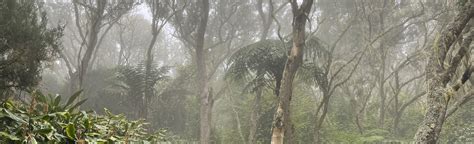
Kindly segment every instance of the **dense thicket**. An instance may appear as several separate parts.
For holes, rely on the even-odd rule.
[[[41,68],[51,61],[56,54],[55,50],[59,48],[60,38],[62,35],[62,27],[52,28],[48,26],[48,20],[41,6],[37,2],[32,1],[3,0],[0,4],[0,88],[0,97],[3,99],[13,94],[11,90],[26,90],[35,86],[38,84],[41,78]]]

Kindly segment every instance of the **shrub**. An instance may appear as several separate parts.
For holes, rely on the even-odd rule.
[[[61,96],[45,95],[38,91],[34,91],[30,93],[32,98],[29,103],[12,100],[7,100],[1,103],[0,110],[0,138],[0,143],[55,143],[89,143],[130,142],[149,142],[166,141],[165,131],[163,130],[153,133],[148,133],[144,127],[147,123],[142,120],[136,120],[132,121],[127,119],[123,114],[115,115],[105,108],[105,115],[99,115],[92,111],[81,111],[75,110],[78,106],[82,104],[85,100],[76,101],[82,91],[80,91],[74,94],[64,103],[61,102]]]

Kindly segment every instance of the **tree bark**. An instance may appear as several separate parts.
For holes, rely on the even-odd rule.
[[[304,0],[300,7],[296,0],[290,0],[291,5],[293,14],[293,28],[292,32],[293,36],[293,45],[290,52],[284,68],[281,88],[280,90],[279,101],[276,113],[275,113],[273,122],[272,127],[272,133],[271,144],[281,144],[285,141],[287,143],[292,143],[292,128],[290,118],[290,103],[292,95],[293,85],[293,80],[298,69],[302,62],[303,57],[303,53],[305,38],[305,28],[306,20],[308,16],[314,0]]]
[[[200,20],[197,31],[196,36],[195,54],[197,67],[197,74],[198,86],[200,102],[200,144],[210,144],[211,119],[212,101],[212,97],[209,92],[209,86],[207,74],[206,59],[205,59],[207,51],[204,47],[204,38],[207,26],[209,9],[209,0],[202,0],[200,4],[201,5],[200,9]]]
[[[462,31],[468,22],[474,15],[474,6],[472,1],[467,1],[456,16],[453,21],[449,23],[447,27],[436,39],[430,51],[430,55],[428,63],[426,67],[427,98],[428,107],[423,122],[419,127],[415,136],[416,143],[437,143],[443,125],[446,118],[446,112],[449,101],[453,93],[453,88],[447,84],[452,80],[452,75],[454,74],[459,62],[451,61],[451,64],[445,64],[446,57],[449,52],[452,45],[461,34]],[[465,53],[457,53],[462,58]],[[464,42],[469,41],[469,45],[471,40],[464,40]]]

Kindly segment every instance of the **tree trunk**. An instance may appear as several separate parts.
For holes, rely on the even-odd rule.
[[[440,133],[446,117],[446,110],[449,103],[449,99],[452,95],[453,88],[447,85],[455,71],[449,71],[454,69],[456,69],[458,63],[452,63],[445,66],[445,60],[448,53],[451,52],[450,49],[453,44],[460,35],[462,31],[468,22],[474,15],[474,6],[472,1],[468,1],[462,6],[460,11],[451,23],[449,23],[447,27],[436,39],[430,51],[430,55],[428,63],[425,70],[426,72],[427,94],[427,103],[428,107],[423,122],[419,127],[415,136],[416,143],[437,143],[440,136]],[[461,58],[466,53],[461,53]]]
[[[321,140],[321,131],[322,125],[326,116],[327,112],[328,112],[329,100],[330,97],[329,92],[327,89],[323,89],[323,98],[321,102],[316,111],[316,115],[314,133],[313,137],[314,143],[322,143]],[[322,112],[320,117],[318,117],[319,113],[321,112],[321,108],[322,108]]]
[[[393,133],[397,136],[399,136],[400,132],[399,134],[399,123],[403,113],[396,112],[395,117],[394,115],[393,129]]]
[[[251,144],[255,144],[256,142],[256,134],[260,116],[259,115],[261,106],[260,103],[261,96],[263,91],[263,87],[261,85],[263,82],[259,78],[259,84],[257,85],[255,98],[254,101],[253,107],[250,119],[250,123],[248,139],[248,143]],[[258,0],[256,6],[258,13],[262,19],[262,32],[260,38],[261,41],[267,39],[270,27],[272,23],[273,4],[269,1],[268,13],[266,16],[263,10],[263,0]],[[279,95],[277,91],[279,91],[280,80],[277,78],[276,80],[276,84],[275,89],[278,89],[278,90],[275,90],[275,95]],[[261,74],[261,72],[257,72],[257,74]]]
[[[263,10],[263,0],[257,0],[257,6],[256,4],[257,11],[260,17],[261,17],[262,23],[262,31],[263,29],[261,36],[260,35],[260,40],[265,40],[267,37],[272,23],[273,5],[271,2],[271,0],[268,2],[269,6],[268,7],[268,14],[266,15]]]
[[[201,3],[200,20],[197,31],[196,36],[195,54],[196,58],[198,87],[200,102],[200,144],[209,144],[210,142],[211,121],[212,99],[212,95],[210,95],[209,88],[207,73],[206,61],[205,56],[206,58],[207,51],[204,47],[204,38],[207,26],[209,9],[209,0],[202,0]]]
[[[156,27],[152,26],[153,30],[152,35],[152,39],[150,43],[146,53],[145,70],[145,86],[144,97],[140,99],[143,100],[143,104],[141,110],[140,117],[146,119],[148,115],[148,104],[151,100],[151,98],[153,95],[153,81],[152,81],[150,76],[151,74],[152,63],[154,58],[153,57],[153,48],[155,44],[159,33],[156,29]]]
[[[381,41],[380,48],[379,46],[380,51],[380,55],[381,63],[380,68],[381,68],[379,76],[379,88],[380,102],[379,115],[379,119],[378,124],[380,129],[382,129],[384,128],[385,116],[385,105],[387,95],[385,93],[384,84],[385,84],[386,56],[386,52],[384,44],[384,41]],[[384,31],[384,17],[385,19],[384,11],[387,4],[387,0],[383,0],[383,4],[381,13],[379,14],[380,22],[380,27],[381,31]]]
[[[90,34],[88,38],[87,43],[86,51],[81,61],[81,63],[79,67],[79,89],[82,89],[83,85],[84,77],[88,69],[90,61],[91,61],[92,55],[96,47],[96,46],[98,39],[98,35],[100,31],[100,27],[102,19],[102,15],[103,15],[105,9],[106,1],[97,0],[96,5],[97,3],[97,11],[93,12],[93,15],[91,19]]]
[[[251,144],[255,144],[256,142],[256,134],[258,125],[258,121],[260,117],[259,115],[261,106],[260,103],[260,101],[262,93],[262,87],[258,87],[256,91],[256,94],[254,102],[251,116],[250,121],[250,126],[249,128],[250,130],[248,138],[248,143]]]
[[[290,0],[292,8],[293,16],[293,45],[287,59],[283,73],[282,83],[280,91],[278,107],[276,112],[274,116],[272,127],[272,133],[271,144],[281,144],[285,141],[287,143],[292,143],[292,128],[290,118],[290,103],[292,95],[293,85],[293,80],[298,69],[302,62],[303,57],[303,53],[305,38],[305,29],[306,19],[309,14],[310,10],[312,6],[313,0],[304,0],[301,6],[298,6],[297,0]]]
[[[123,37],[123,33],[124,33],[122,29],[119,35],[120,44],[120,48],[118,57],[117,66],[121,66],[123,64],[122,60],[123,62],[123,58],[122,58],[124,54],[125,48],[126,47],[125,44]]]

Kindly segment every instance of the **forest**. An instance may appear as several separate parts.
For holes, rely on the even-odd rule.
[[[474,77],[470,77],[474,70],[473,50],[474,22],[474,0],[0,0],[0,143],[79,143],[152,143],[249,144],[390,143],[474,143]]]

